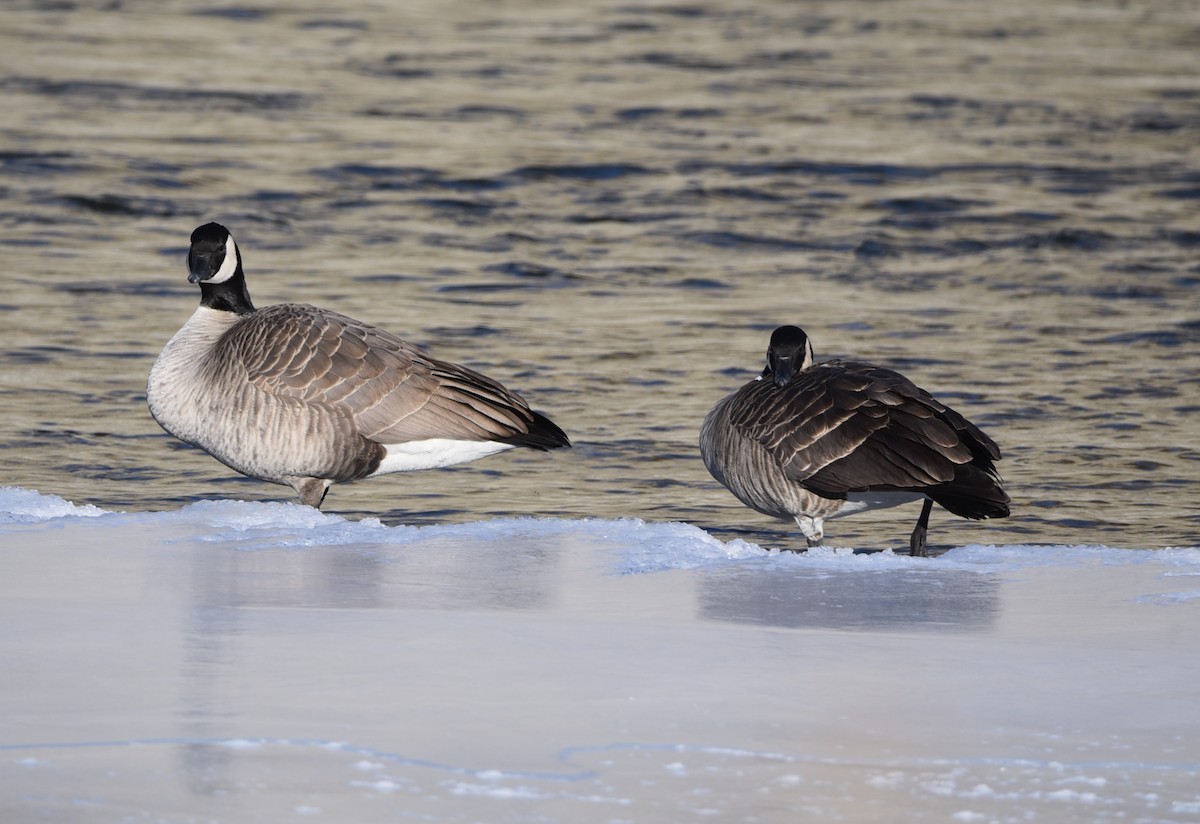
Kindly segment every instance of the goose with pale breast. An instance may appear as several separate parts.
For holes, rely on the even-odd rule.
[[[781,326],[772,334],[762,375],[719,402],[704,419],[699,437],[702,457],[710,473],[748,507],[775,518],[795,521],[811,547],[822,544],[825,519],[924,499],[922,511],[910,538],[910,554],[927,555],[928,519],[934,502],[956,515],[972,519],[1008,517],[1010,500],[994,464],[1002,457],[997,444],[972,423],[897,372],[870,363],[843,361],[816,363],[809,337],[797,326]]]
[[[210,222],[193,231],[187,262],[190,282],[200,284],[201,305],[164,348],[148,376],[147,401],[153,418],[170,434],[205,451],[234,470],[252,478],[292,486],[304,504],[319,507],[330,485],[395,472],[441,467],[470,461],[515,447],[545,450],[571,446],[565,433],[545,416],[531,410],[523,399],[494,380],[465,367],[436,359],[391,333],[340,314],[304,304],[282,304],[255,309],[248,292],[239,249],[227,228]]]

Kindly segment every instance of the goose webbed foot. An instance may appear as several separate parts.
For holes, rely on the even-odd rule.
[[[301,478],[290,482],[293,487],[299,495],[301,503],[319,509],[328,491],[331,482],[316,478]]]
[[[785,547],[781,548],[781,552],[789,552],[797,554],[803,553],[814,547],[823,545],[823,541],[820,539],[806,538],[806,544],[804,548],[790,547]]]
[[[917,525],[914,529],[910,537],[910,555],[917,557],[928,557],[927,538],[927,528]]]
[[[823,544],[823,519],[811,516],[803,515],[796,515],[794,518],[796,523],[805,537],[808,548],[819,546]]]

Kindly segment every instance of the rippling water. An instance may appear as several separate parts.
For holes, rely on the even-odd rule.
[[[897,367],[980,424],[1003,446],[1015,515],[983,525],[935,517],[932,543],[1014,542],[1166,546],[1198,542],[1200,319],[1199,23],[1190,2],[1132,3],[678,3],[349,3],[15,3],[6,8],[1,46],[0,219],[6,288],[0,302],[2,481],[109,508],[162,509],[200,498],[288,499],[290,490],[244,479],[160,432],[144,407],[144,380],[153,358],[198,302],[182,265],[190,230],[211,218],[228,224],[239,240],[256,302],[314,302],[382,326],[503,380],[564,426],[577,445],[569,454],[508,454],[460,468],[334,487],[327,510],[406,523],[464,521],[495,515],[626,516],[694,522],[717,534],[793,543],[786,530],[743,508],[708,477],[697,455],[696,430],[710,405],[758,372],[769,330],[784,322],[805,326],[823,357],[852,356]],[[904,544],[915,513],[891,511],[832,524],[831,542],[872,546]]]

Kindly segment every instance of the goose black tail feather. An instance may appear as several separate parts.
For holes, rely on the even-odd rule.
[[[923,488],[923,492],[934,501],[952,513],[961,517],[972,519],[1000,518],[1009,516],[1011,499],[1005,491],[997,474],[970,464],[958,466],[954,481]]]
[[[566,433],[548,418],[537,412],[531,412],[532,419],[528,427],[528,432],[515,434],[503,439],[503,442],[516,446],[530,448],[541,451],[571,446],[570,442]]]

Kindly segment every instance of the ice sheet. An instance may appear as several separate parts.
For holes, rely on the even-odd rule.
[[[0,821],[598,821],[796,821],[799,815],[833,821],[1195,821],[1200,815],[1200,662],[1194,637],[1200,608],[1200,548],[1129,550],[1092,546],[964,546],[931,560],[831,548],[802,555],[769,553],[745,541],[721,542],[692,525],[624,520],[510,519],[421,529],[350,521],[291,504],[207,502],[159,513],[112,513],[11,487],[0,491],[0,656]]]

